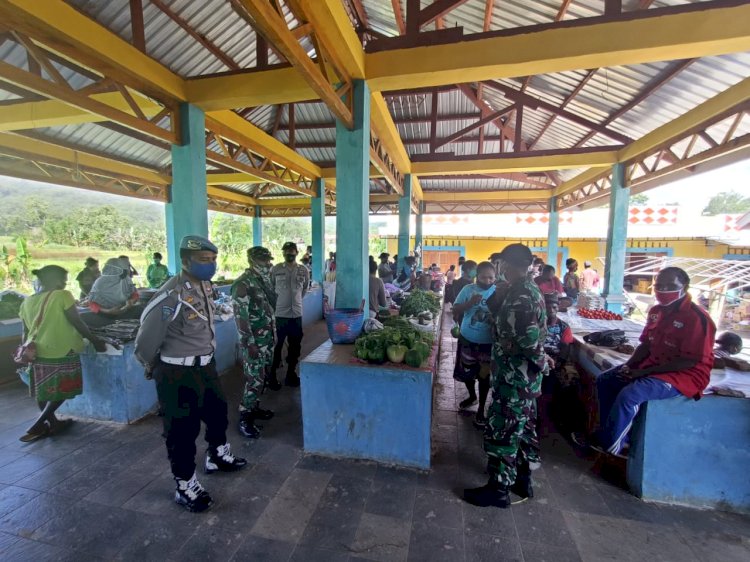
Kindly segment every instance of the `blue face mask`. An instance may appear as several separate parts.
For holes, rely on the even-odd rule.
[[[209,281],[215,275],[217,267],[216,262],[208,263],[197,263],[191,260],[190,259],[188,271],[194,277],[202,281]]]

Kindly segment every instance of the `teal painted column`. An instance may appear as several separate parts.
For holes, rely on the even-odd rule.
[[[397,274],[400,273],[404,265],[404,259],[410,254],[410,224],[411,210],[412,188],[412,175],[407,173],[404,177],[404,194],[399,199],[398,207],[399,213],[398,255]]]
[[[205,132],[205,116],[203,111],[194,105],[184,103],[179,106],[179,129],[181,133],[180,145],[172,145],[172,183],[165,210],[168,257],[168,265],[171,272],[179,272],[181,268],[179,256],[179,245],[182,238],[186,235],[208,236],[208,215],[207,192]]]
[[[612,183],[610,195],[609,218],[605,256],[605,265],[603,295],[607,302],[607,307],[610,311],[621,313],[625,301],[623,284],[626,258],[628,217],[630,189],[624,186],[624,164],[618,163],[613,166],[612,173]]]
[[[420,250],[420,259],[417,266],[420,271],[423,270],[424,265],[423,260],[423,224],[424,202],[418,202],[418,208],[419,212],[415,218],[415,252],[418,247]]]
[[[253,246],[262,246],[262,210],[260,206],[255,206],[254,211],[253,224],[252,222],[253,232]]]
[[[559,227],[559,214],[557,196],[552,196],[549,201],[548,226],[547,259],[547,263],[556,268],[558,276],[562,277],[562,271],[564,264],[558,267]]]
[[[369,214],[369,163],[370,141],[370,89],[364,80],[355,80],[353,84],[353,106],[354,128],[350,130],[338,120],[336,124],[336,186],[337,190],[336,213],[336,308],[360,308],[363,298],[368,311],[369,278],[368,259]]]
[[[322,284],[324,280],[325,246],[325,195],[324,180],[321,178],[316,179],[314,189],[317,195],[311,199],[312,231],[312,280]]]

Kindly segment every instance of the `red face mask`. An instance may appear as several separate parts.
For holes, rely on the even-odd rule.
[[[659,291],[657,290],[654,292],[656,300],[659,304],[663,306],[667,306],[675,302],[680,299],[683,295],[683,290],[671,291]]]

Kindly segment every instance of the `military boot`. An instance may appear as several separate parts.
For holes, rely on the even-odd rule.
[[[500,484],[491,477],[487,484],[481,487],[464,490],[464,499],[469,503],[476,506],[483,507],[493,506],[503,508],[508,508],[511,504],[508,487]]]
[[[213,501],[210,495],[202,486],[194,474],[189,481],[174,477],[177,484],[175,495],[175,502],[183,506],[188,510],[192,512],[202,512],[207,510],[213,505]]]
[[[258,401],[251,411],[254,419],[269,420],[274,417],[274,412],[270,410],[266,409],[261,409]]]
[[[239,432],[246,437],[256,439],[261,436],[261,429],[254,424],[255,416],[251,411],[245,411],[240,413]]]
[[[237,471],[243,468],[247,465],[247,459],[236,457],[232,454],[230,445],[227,443],[215,448],[209,447],[207,450],[204,468],[207,475],[218,471],[227,472],[232,472]]]
[[[519,466],[517,472],[517,476],[514,484],[510,486],[509,491],[522,498],[533,498],[534,494],[532,484],[531,472],[528,466]]]

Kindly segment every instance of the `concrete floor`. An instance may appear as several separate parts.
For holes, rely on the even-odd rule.
[[[80,421],[65,434],[25,446],[17,440],[35,416],[36,408],[22,384],[0,386],[0,560],[171,560],[350,561],[363,559],[387,561],[571,561],[634,560],[747,562],[750,558],[750,518],[718,512],[646,504],[592,474],[590,460],[580,459],[558,434],[543,437],[543,468],[535,473],[537,498],[505,510],[472,507],[460,499],[461,488],[485,482],[481,435],[471,426],[471,417],[457,413],[457,402],[465,397],[464,385],[454,386],[452,375],[454,340],[444,336],[442,364],[436,385],[433,468],[429,473],[379,466],[373,463],[306,456],[302,450],[299,390],[286,388],[268,394],[263,403],[277,412],[258,441],[240,438],[235,428],[240,379],[238,372],[222,377],[232,404],[229,437],[236,453],[247,458],[251,466],[239,473],[199,477],[217,502],[209,513],[190,514],[172,502],[173,487],[161,434],[161,420],[155,416],[128,427]],[[306,330],[304,353],[326,338],[323,323]]]

